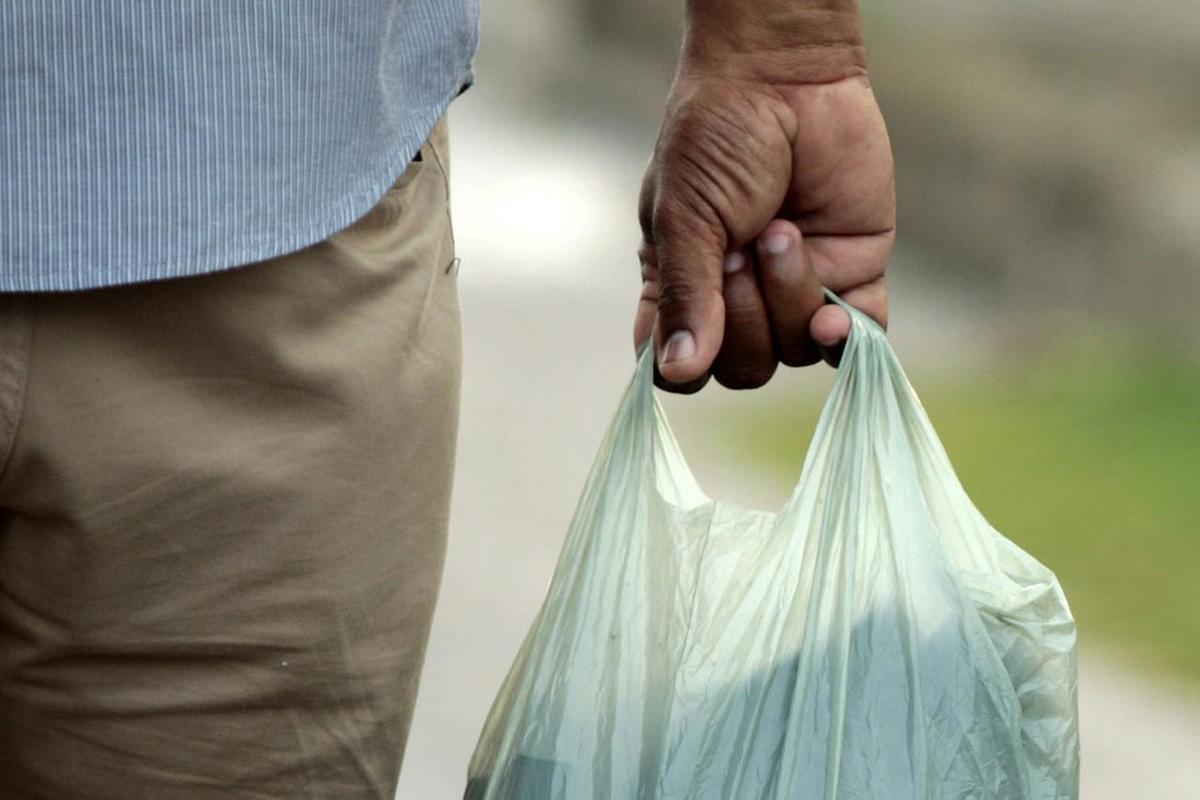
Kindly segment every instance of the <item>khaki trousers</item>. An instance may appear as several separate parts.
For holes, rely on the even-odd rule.
[[[392,798],[398,777],[443,561],[460,377],[460,326],[448,206],[443,123],[399,182],[367,217],[319,244],[276,260],[204,276],[76,293],[0,296],[0,793],[1,800],[91,800],[245,798]]]

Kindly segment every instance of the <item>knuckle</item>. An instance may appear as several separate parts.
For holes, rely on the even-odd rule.
[[[805,345],[800,345],[780,351],[780,362],[788,367],[795,368],[809,366],[820,361],[820,354],[815,346]]]
[[[657,387],[665,391],[676,394],[687,395],[695,394],[707,385],[711,375],[707,373],[696,379],[682,384],[672,383],[665,380],[659,372],[656,363],[655,367],[654,382]]]
[[[659,195],[669,197],[698,197],[722,219],[737,217],[749,198],[779,194],[786,188],[786,177],[790,175],[791,148],[786,125],[781,121],[778,98],[738,91],[720,85],[708,87],[674,109],[661,137],[655,159],[659,169]]]
[[[866,313],[874,319],[882,328],[886,329],[888,324],[889,314],[888,304],[886,295],[881,293],[878,297],[873,299],[869,304],[869,308],[865,309]]]
[[[664,276],[659,282],[658,303],[658,308],[660,315],[667,319],[677,319],[686,315],[693,310],[711,300],[703,290],[691,283],[677,280],[666,280]]]
[[[760,363],[721,363],[714,372],[714,376],[721,385],[732,390],[742,390],[759,388],[769,382],[776,370],[776,362]]]
[[[661,193],[652,209],[652,225],[656,242],[669,242],[692,237],[704,237],[709,239],[720,236],[723,230],[719,215],[710,201],[713,195],[686,185]]]
[[[645,304],[645,305],[653,307],[647,310],[656,312],[659,299],[659,288],[657,282],[650,280],[644,280],[641,292],[639,296],[639,305]]]
[[[653,216],[654,198],[656,194],[653,180],[648,176],[644,182],[639,196],[638,209],[638,221],[644,238],[650,241],[653,237]]]
[[[724,297],[726,328],[731,329],[744,329],[753,330],[767,326],[766,313],[761,301],[757,296],[747,293],[726,293]]]
[[[638,261],[640,265],[642,278],[644,280],[657,280],[658,274],[657,255],[653,246],[644,242],[638,249],[637,254]]]

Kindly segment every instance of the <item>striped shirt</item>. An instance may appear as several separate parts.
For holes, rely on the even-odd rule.
[[[1,0],[0,5],[0,291],[72,290],[192,275],[263,260],[317,243],[365,214],[402,173],[453,97],[469,82],[478,26],[477,0]]]

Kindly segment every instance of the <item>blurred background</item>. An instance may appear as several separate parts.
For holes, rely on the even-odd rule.
[[[1084,800],[1200,798],[1200,314],[1200,18],[1193,0],[1061,0],[1044,3],[867,0],[864,9],[874,86],[891,130],[897,163],[901,238],[891,269],[892,338],[970,494],[994,525],[1057,572],[1080,623]],[[452,108],[452,187],[465,324],[464,400],[449,557],[400,794],[404,799],[461,797],[467,762],[492,698],[541,601],[585,475],[633,366],[630,324],[639,286],[635,205],[642,168],[652,148],[679,38],[680,4],[624,0],[486,0],[476,86]],[[677,433],[709,495],[758,507],[777,508],[795,482],[832,369],[783,372],[763,391],[733,393],[712,385],[696,397],[665,399]]]

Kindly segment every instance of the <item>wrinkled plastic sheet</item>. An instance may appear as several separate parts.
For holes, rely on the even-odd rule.
[[[593,466],[545,601],[491,710],[469,769],[468,800],[674,800],[787,799],[1074,800],[1078,795],[1075,627],[1065,598],[1052,572],[989,526],[968,498],[881,328],[852,308],[853,329],[794,493],[777,514],[750,510],[707,498],[694,480],[653,393],[651,352],[643,354]]]

